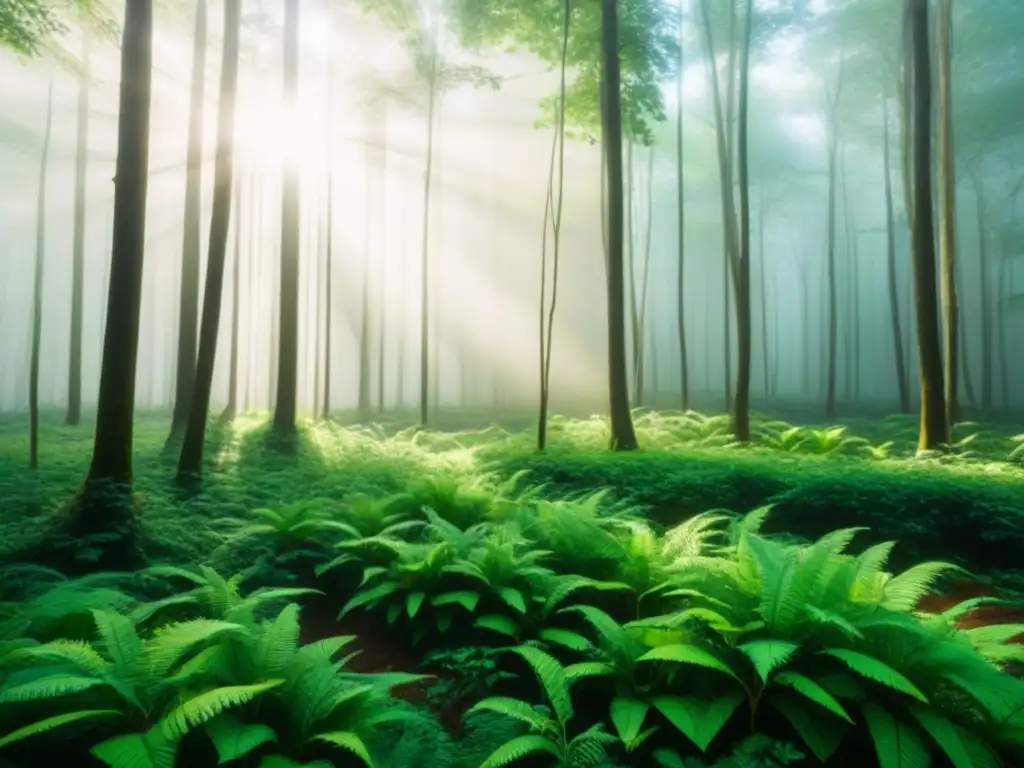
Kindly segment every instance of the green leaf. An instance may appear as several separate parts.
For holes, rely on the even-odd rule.
[[[905,693],[927,704],[928,699],[909,679],[879,660],[861,653],[846,649],[824,649],[821,653],[835,658],[841,661],[855,672],[866,678],[880,683],[895,690]]]
[[[8,733],[0,737],[0,748],[34,736],[45,734],[68,725],[82,723],[89,721],[111,719],[124,717],[122,712],[115,710],[84,710],[76,712],[61,714],[46,718]]]
[[[175,768],[177,752],[177,743],[167,738],[155,727],[144,734],[129,734],[106,740],[91,749],[92,755],[112,768]]]
[[[518,626],[512,619],[506,616],[495,614],[489,614],[477,618],[474,623],[475,627],[487,629],[507,636],[514,639],[518,637]]]
[[[551,645],[555,645],[576,651],[585,651],[591,647],[591,643],[582,635],[572,631],[555,628],[545,628],[538,631],[537,635],[539,639]]]
[[[399,617],[402,611],[402,604],[397,602],[393,602],[388,605],[387,622],[389,625],[393,625]]]
[[[674,726],[695,744],[702,752],[706,751],[711,742],[726,724],[744,698],[741,693],[736,692],[712,699],[706,699],[694,696],[658,696],[653,701],[654,706]]]
[[[962,739],[958,727],[953,723],[934,710],[911,702],[907,708],[921,726],[942,749],[956,768],[981,768],[972,759],[968,747]]]
[[[739,648],[751,661],[762,682],[766,682],[769,675],[776,669],[786,664],[798,649],[800,645],[780,640],[756,640],[738,646]]]
[[[338,616],[339,619],[356,608],[373,603],[392,594],[400,589],[400,585],[396,582],[388,581],[377,585],[370,589],[358,593],[349,600],[342,609]]]
[[[240,759],[264,744],[276,741],[276,734],[269,726],[260,723],[252,724],[245,723],[231,715],[224,713],[207,722],[205,730],[217,751],[219,758],[218,765]]]
[[[479,702],[469,709],[468,712],[483,711],[491,711],[514,719],[524,723],[536,730],[541,731],[552,722],[528,703],[517,699],[506,697],[490,697]]]
[[[717,670],[738,680],[736,673],[727,665],[709,652],[698,646],[692,645],[665,645],[652,649],[639,658],[638,661],[659,661],[695,665]]]
[[[526,614],[526,604],[521,592],[515,589],[508,587],[500,587],[497,591],[502,600],[520,614]]]
[[[531,666],[549,701],[563,729],[568,721],[573,715],[573,709],[567,680],[562,666],[556,659],[543,651],[530,646],[520,646],[511,650],[522,657]]]
[[[650,703],[631,698],[615,697],[610,704],[610,716],[613,724],[621,740],[627,745],[632,744],[639,734],[650,707]]]
[[[407,613],[410,618],[415,618],[425,598],[425,593],[421,591],[414,591],[407,595],[406,600],[406,607]]]
[[[814,680],[792,670],[785,670],[775,677],[774,681],[779,684],[789,686],[807,698],[824,707],[852,725],[853,721],[839,702],[827,691]]]
[[[431,606],[438,607],[453,604],[457,604],[462,606],[470,613],[474,612],[478,604],[480,597],[478,593],[468,590],[456,591],[442,593],[431,598]]]
[[[232,686],[225,686],[206,691],[184,701],[163,717],[158,725],[163,735],[170,741],[180,740],[194,727],[204,724],[229,708],[247,703],[262,694],[283,684],[285,680],[270,680],[255,684]]]
[[[79,693],[93,688],[109,685],[104,679],[91,677],[68,675],[59,673],[9,686],[0,692],[0,704],[9,704],[33,702]]]
[[[889,711],[880,706],[866,701],[861,707],[875,746],[880,768],[927,768],[930,764],[930,754],[926,743],[917,729],[896,719]]]
[[[789,722],[802,740],[820,762],[825,763],[834,754],[841,744],[844,734],[843,728],[838,726],[839,721],[821,715],[819,706],[810,711],[805,699],[792,694],[786,695],[787,691],[775,689],[771,693],[769,701]]]
[[[453,617],[451,613],[447,611],[439,612],[436,618],[436,624],[438,631],[442,633],[446,632],[451,628],[453,621]]]
[[[557,746],[543,736],[532,734],[528,734],[511,739],[494,751],[483,763],[479,768],[501,768],[530,755],[545,754],[561,759],[562,755]]]
[[[360,759],[369,768],[373,768],[373,761],[363,740],[355,733],[347,731],[333,731],[314,735],[314,739],[346,750]]]

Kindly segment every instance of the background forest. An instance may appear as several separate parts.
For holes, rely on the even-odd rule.
[[[860,765],[977,768],[1024,763],[1022,552],[1024,545],[1024,348],[1016,341],[1024,322],[1024,15],[1013,0],[0,0],[0,228],[0,767],[78,763],[126,768],[189,766],[707,766]]]

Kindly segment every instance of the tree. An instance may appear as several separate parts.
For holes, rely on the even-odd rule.
[[[958,387],[959,375],[958,318],[959,310],[956,285],[956,182],[954,153],[951,94],[952,20],[952,0],[938,0],[936,20],[936,63],[938,71],[938,175],[940,218],[939,236],[943,347],[946,420],[949,427],[958,419]]]
[[[738,367],[736,393],[734,405],[734,432],[736,439],[742,442],[750,442],[749,396],[751,383],[752,337],[750,276],[751,268],[749,179],[748,162],[748,131],[750,52],[753,21],[753,0],[747,0],[745,19],[745,31],[739,72],[738,167],[740,198],[740,250],[736,288],[737,328],[738,332]]]
[[[684,56],[683,42],[685,26],[685,16],[680,12],[679,19],[679,56],[677,80],[677,133],[676,137],[678,232],[677,291],[677,318],[679,351],[681,408],[685,411],[689,410],[689,378],[685,313],[685,245],[684,162],[683,111],[684,79]]]
[[[286,436],[295,432],[297,411],[299,317],[300,184],[298,164],[290,159],[286,159],[283,171],[281,244],[280,257],[279,332],[277,370],[277,387],[273,426],[278,436]],[[286,0],[284,40],[284,109],[290,114],[295,114],[298,99],[300,0]]]
[[[150,102],[152,76],[153,0],[134,0],[126,5],[121,54],[120,106],[118,116],[118,149],[115,180],[113,241],[95,437],[91,463],[81,497],[72,514],[72,532],[81,535],[96,532],[130,534],[131,510],[133,422],[145,238],[149,166]],[[119,544],[129,543],[132,536],[121,536]]]
[[[43,283],[46,248],[46,217],[47,179],[52,131],[53,103],[53,89],[51,81],[48,92],[45,130],[40,165],[37,206],[36,251],[34,269],[29,404],[30,415],[29,456],[30,469],[35,470],[38,466],[39,410],[39,388],[43,293]]]
[[[216,161],[213,203],[199,351],[189,417],[178,465],[178,479],[201,474],[205,434],[211,394],[219,330],[228,235],[231,219],[234,173],[235,106],[237,94],[241,0],[225,0],[225,33],[221,74]],[[237,306],[237,279],[234,300]]]
[[[602,0],[603,107],[605,155],[604,160],[607,166],[608,200],[607,204],[608,244],[607,275],[609,383],[611,446],[613,450],[622,451],[635,450],[638,446],[629,406],[624,299],[625,284],[624,273],[624,210],[622,144],[622,121],[617,0]]]
[[[891,175],[890,127],[888,108],[888,99],[883,96],[883,156],[884,190],[886,209],[887,267],[887,283],[891,324],[893,339],[898,392],[901,413],[910,413],[910,397],[908,379],[904,357],[898,283],[895,238],[895,229]]]
[[[84,26],[82,32],[82,70],[79,76],[79,84],[77,120],[77,142],[75,166],[73,251],[68,398],[66,422],[69,426],[78,426],[81,418],[83,316],[86,189],[86,180],[89,126],[90,92],[91,32],[89,26]]]
[[[172,433],[184,428],[188,420],[196,373],[196,366],[200,277],[199,273],[202,223],[201,206],[202,184],[205,77],[206,68],[207,0],[197,0],[195,18],[190,99],[190,113],[186,167],[185,203],[176,377],[176,389],[172,420]]]
[[[839,54],[838,71],[835,86],[828,98],[827,116],[829,132],[828,145],[827,272],[827,287],[829,314],[828,319],[826,413],[830,419],[835,415],[836,397],[837,342],[838,322],[836,267],[836,193],[840,134],[839,113],[845,73],[845,44]]]
[[[931,451],[949,443],[948,423],[946,417],[936,281],[936,274],[931,175],[931,131],[932,87],[929,45],[928,0],[905,0],[904,13],[906,57],[904,78],[909,84],[911,99],[907,125],[910,131],[911,164],[913,182],[912,241],[921,405],[918,451]]]
[[[241,205],[242,201],[240,177],[236,172],[234,197],[238,212],[236,218],[234,244],[232,260],[232,309],[230,333],[231,337],[231,355],[229,365],[228,402],[218,419],[222,423],[228,423],[236,417],[239,410],[239,359],[241,284]]]

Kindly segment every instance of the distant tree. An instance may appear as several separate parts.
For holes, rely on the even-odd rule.
[[[202,219],[201,199],[202,187],[205,77],[206,71],[207,21],[207,0],[197,0],[195,13],[186,169],[184,225],[180,297],[175,399],[172,414],[172,434],[183,429],[188,422],[196,372],[200,277],[200,262]]]
[[[740,195],[740,235],[738,268],[736,278],[736,293],[738,353],[738,373],[733,418],[733,428],[736,439],[742,442],[749,442],[751,437],[749,402],[751,382],[752,349],[753,345],[751,300],[750,187],[748,163],[748,135],[750,52],[753,23],[753,0],[747,0],[744,21],[744,32],[739,69],[738,141],[738,179]]]
[[[38,466],[39,420],[39,387],[41,338],[43,307],[43,284],[46,249],[46,215],[47,181],[52,130],[53,104],[53,88],[51,83],[48,92],[46,118],[43,145],[40,163],[40,172],[37,203],[36,251],[34,268],[29,400],[30,422],[29,447],[29,459],[30,469],[35,470]]]
[[[231,220],[234,174],[235,109],[237,96],[241,0],[225,0],[224,44],[219,98],[218,135],[213,202],[199,350],[189,417],[178,465],[178,479],[200,475],[219,333],[227,244]],[[237,305],[238,282],[236,278],[234,300]]]
[[[883,158],[884,190],[886,209],[887,263],[887,284],[890,314],[890,323],[892,331],[900,408],[901,413],[910,413],[910,395],[907,368],[905,362],[903,346],[903,331],[901,324],[895,238],[895,226],[891,175],[890,124],[887,98],[883,96],[882,102],[883,134]]]
[[[680,404],[683,411],[689,410],[689,377],[687,339],[685,317],[685,252],[684,157],[683,108],[684,84],[684,52],[683,43],[685,31],[685,16],[680,12],[679,19],[679,47],[678,72],[676,80],[677,113],[676,118],[677,128],[676,132],[678,244],[677,275],[677,299],[676,304],[678,335],[680,376]]]

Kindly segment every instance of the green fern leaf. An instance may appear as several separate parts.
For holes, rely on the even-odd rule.
[[[566,679],[570,684],[580,679],[588,677],[609,676],[616,676],[620,674],[619,669],[612,665],[604,662],[592,661],[588,661],[568,665],[564,670]]]
[[[262,694],[283,684],[285,680],[270,680],[264,682],[250,685],[226,686],[213,689],[188,699],[169,712],[160,722],[158,726],[165,737],[172,742],[179,741],[193,728],[204,724],[221,714],[227,709],[247,703]]]
[[[864,702],[862,708],[869,731],[875,746],[880,768],[927,768],[930,764],[930,755],[927,745],[919,731],[911,726],[898,720],[887,710],[880,706],[870,702]]]
[[[534,734],[528,734],[511,739],[496,750],[484,761],[480,768],[501,768],[530,755],[546,754],[561,760],[562,756],[557,746],[545,737]]]
[[[91,754],[99,760],[112,768],[175,768],[177,753],[177,743],[167,739],[155,728],[143,734],[129,734],[106,740],[92,748]]]
[[[138,674],[143,653],[143,646],[131,618],[120,614],[107,611],[93,610],[93,615],[99,639],[98,646],[114,663],[118,674],[125,676]]]
[[[527,607],[523,596],[520,591],[509,587],[500,587],[497,591],[500,598],[508,605],[521,614],[525,614]]]
[[[839,614],[831,611],[825,610],[806,603],[803,607],[804,613],[820,625],[834,627],[840,630],[843,634],[852,639],[859,639],[863,637],[863,633],[847,619]]]
[[[210,642],[228,634],[243,634],[246,628],[234,623],[208,619],[195,620],[167,625],[157,630],[153,637],[144,644],[144,652],[148,674],[155,682],[167,676],[175,665],[198,645]]]
[[[543,730],[551,723],[548,719],[528,703],[517,699],[506,697],[490,697],[479,702],[469,709],[468,712],[485,711],[491,711],[522,722],[539,731]]]
[[[613,725],[623,743],[629,745],[635,741],[640,733],[644,721],[650,708],[650,703],[636,699],[621,697],[615,697],[610,704],[610,715]]]
[[[242,722],[230,714],[224,713],[212,719],[206,724],[205,731],[216,749],[219,757],[218,765],[241,759],[264,744],[276,741],[276,733],[265,724],[250,724]]]
[[[507,636],[514,639],[518,636],[518,625],[509,617],[497,614],[489,614],[477,618],[474,622],[475,627],[487,629]]]
[[[124,717],[123,713],[116,710],[84,710],[79,712],[66,713],[46,718],[6,734],[0,737],[0,748],[38,735],[47,734],[68,725],[84,723],[90,721],[98,721]]]
[[[405,604],[407,613],[410,618],[415,618],[425,598],[425,593],[421,591],[414,591],[407,595]]]
[[[687,768],[686,764],[676,751],[666,748],[658,748],[652,755],[656,763],[663,768]]]
[[[769,701],[789,722],[802,740],[820,762],[826,763],[839,747],[844,735],[843,727],[837,727],[840,721],[821,715],[821,708],[816,706],[810,709],[806,700],[776,688],[771,691]]]
[[[674,726],[696,745],[702,752],[706,751],[711,742],[726,724],[745,697],[738,692],[711,699],[705,699],[693,696],[658,696],[652,701],[656,709]]]
[[[442,593],[431,598],[431,606],[438,607],[454,604],[458,604],[465,608],[470,613],[474,612],[479,602],[480,596],[478,593],[468,590],[454,591]]]
[[[785,665],[799,648],[798,644],[777,640],[756,640],[740,645],[739,649],[749,658],[762,682],[766,682],[770,674],[775,670]]]
[[[545,693],[551,705],[559,722],[563,727],[573,717],[573,710],[567,682],[563,668],[555,658],[540,650],[529,646],[520,646],[512,650],[523,658],[533,670]]]
[[[961,567],[946,562],[925,562],[914,566],[889,580],[884,587],[883,606],[895,611],[908,612],[914,610],[922,598],[929,593],[935,581],[944,573],[950,571],[967,572]]]
[[[807,698],[824,707],[852,725],[853,721],[837,699],[814,680],[792,670],[785,670],[774,678],[775,682],[792,688]]]
[[[252,656],[256,676],[266,678],[279,676],[297,652],[300,634],[299,616],[300,608],[298,604],[293,603],[286,606],[264,630],[257,639]]]
[[[5,665],[24,660],[68,665],[87,676],[101,677],[110,673],[112,664],[104,659],[88,642],[76,640],[55,640],[44,644],[23,647],[12,650],[2,661]]]
[[[755,535],[747,534],[741,537],[753,556],[761,584],[761,600],[759,612],[768,625],[780,629],[786,629],[792,626],[799,616],[804,600],[794,585],[798,570],[797,552],[776,542],[767,540]]]
[[[284,756],[278,755],[270,755],[262,758],[258,768],[337,768],[333,763],[325,760],[319,760],[309,763],[300,763]]]
[[[591,648],[591,643],[583,636],[578,633],[572,631],[555,628],[543,628],[538,631],[537,635],[539,639],[548,644],[562,647],[570,650],[579,651],[585,651]]]
[[[374,603],[385,597],[391,595],[400,590],[400,584],[393,581],[386,581],[370,589],[358,593],[351,598],[343,607],[338,616],[338,619],[342,618],[354,609]]]
[[[0,693],[0,704],[8,704],[34,702],[78,693],[109,684],[104,679],[91,677],[79,676],[58,673],[52,675],[5,687]]]
[[[664,645],[652,649],[639,658],[638,661],[658,661],[674,663],[689,664],[717,670],[735,679],[739,679],[735,672],[726,664],[709,652],[699,646],[691,645]]]
[[[841,661],[857,674],[912,696],[922,702],[928,703],[927,697],[908,679],[900,673],[877,659],[855,651],[844,649],[824,649],[821,653],[835,658]]]
[[[369,768],[373,768],[373,762],[365,743],[356,733],[347,731],[332,731],[325,733],[317,734],[313,739],[344,749],[356,756]]]

